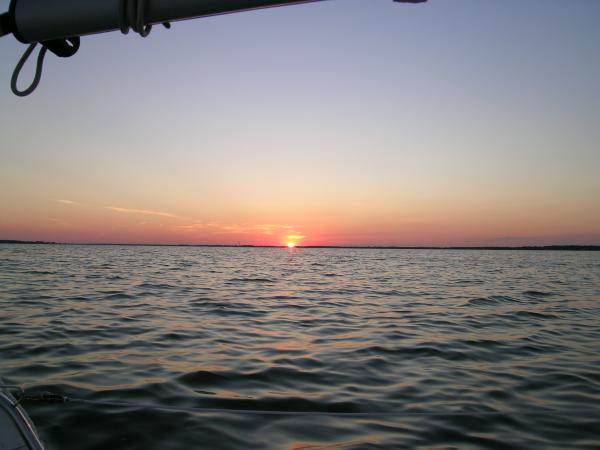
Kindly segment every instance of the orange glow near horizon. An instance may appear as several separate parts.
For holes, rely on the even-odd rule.
[[[584,220],[576,205],[569,205],[559,217],[556,210],[548,212],[525,205],[496,206],[497,210],[482,214],[480,207],[447,209],[442,206],[425,202],[417,207],[406,202],[401,211],[390,207],[383,213],[381,209],[362,205],[340,208],[296,207],[293,211],[280,208],[272,212],[266,209],[238,215],[214,215],[208,218],[199,217],[195,208],[156,207],[152,204],[93,203],[89,201],[42,199],[28,210],[16,210],[0,219],[0,239],[35,240],[81,243],[206,244],[277,246],[293,249],[299,246],[358,245],[440,246],[590,244],[597,244],[600,240],[597,224],[600,220],[600,210],[589,209]]]

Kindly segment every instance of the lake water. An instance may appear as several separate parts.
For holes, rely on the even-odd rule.
[[[48,405],[29,402],[25,405],[48,449],[376,449],[600,449],[600,413],[585,412],[600,406],[600,252],[311,249],[217,248],[31,245],[0,245],[0,375],[8,382],[23,384],[33,391],[46,390],[81,399],[206,408],[302,411],[371,412],[392,411],[516,411],[554,409],[569,412],[563,415],[391,417],[264,416],[156,410],[141,406],[105,406],[76,403]]]

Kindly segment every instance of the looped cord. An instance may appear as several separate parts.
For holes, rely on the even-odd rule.
[[[38,43],[32,43],[26,50],[16,66],[12,75],[11,82],[11,89],[14,94],[20,97],[29,96],[37,87],[41,79],[44,59],[46,53],[48,49],[43,45],[38,54],[34,78],[31,84],[27,89],[20,91],[17,85],[19,76],[21,71],[37,44]]]
[[[128,34],[130,28],[142,37],[145,37],[149,35],[153,25],[145,25],[145,13],[147,5],[147,0],[119,0],[119,17],[120,31],[124,34]]]
[[[137,16],[136,25],[137,29],[134,28],[134,31],[138,32],[141,37],[145,37],[149,35],[152,29],[152,25],[144,25],[145,17],[145,12],[147,0],[137,0]]]

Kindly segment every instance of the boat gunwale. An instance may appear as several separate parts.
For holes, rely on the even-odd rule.
[[[35,430],[33,423],[26,412],[21,406],[10,392],[6,388],[10,386],[4,385],[0,385],[0,412],[5,412],[12,420],[16,428],[30,450],[45,450]]]

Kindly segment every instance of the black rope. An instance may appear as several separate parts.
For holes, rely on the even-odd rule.
[[[26,401],[38,402],[47,403],[66,403],[71,400],[66,396],[49,392],[40,392],[38,393],[31,393],[33,394],[23,393],[18,396],[15,406],[20,403]]]
[[[145,14],[147,6],[147,0],[119,0],[119,26],[122,33],[127,34],[130,28],[142,37],[146,37],[151,33],[152,25],[145,24]]]
[[[44,57],[48,49],[44,45],[38,54],[34,78],[29,87],[24,90],[20,91],[17,85],[21,70],[27,61],[37,44],[38,43],[32,43],[27,49],[14,69],[11,80],[11,89],[14,94],[20,97],[28,96],[36,89],[40,82],[43,68]]]
[[[63,58],[73,56],[78,50],[80,46],[80,37],[75,37],[66,39],[52,40],[41,42],[42,47],[38,54],[34,77],[29,87],[24,90],[18,90],[18,81],[21,71],[38,43],[31,43],[14,69],[11,80],[11,89],[14,94],[21,97],[30,95],[37,87],[41,79],[44,59],[47,51],[49,50],[56,55]]]
[[[148,5],[148,0],[119,0],[119,25],[120,31],[124,34],[128,34],[130,29],[137,33],[142,37],[147,37],[150,33],[152,29],[152,25],[146,23],[146,18],[145,18]],[[163,23],[164,28],[170,29],[171,25],[168,21]]]
[[[145,37],[149,35],[152,29],[152,25],[144,25],[145,19],[145,13],[147,2],[147,0],[137,0],[137,13],[136,28],[133,30],[139,33],[141,37]]]

